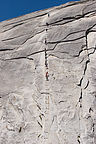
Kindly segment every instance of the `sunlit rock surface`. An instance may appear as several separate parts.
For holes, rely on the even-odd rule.
[[[96,50],[96,0],[88,0],[90,1],[72,2],[56,7],[28,14],[24,16],[1,22],[0,25],[0,144],[96,144]]]

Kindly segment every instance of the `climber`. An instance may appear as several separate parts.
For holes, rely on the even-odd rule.
[[[90,106],[89,113],[92,111],[93,112],[92,108]]]
[[[45,60],[45,65],[47,69],[48,67],[47,60]]]
[[[49,12],[48,14],[48,18],[50,16]]]
[[[45,44],[47,44],[47,39],[45,37]]]
[[[47,70],[46,75],[46,79],[48,82],[48,76],[49,78],[48,72]]]
[[[46,26],[48,26],[49,25],[46,21]]]

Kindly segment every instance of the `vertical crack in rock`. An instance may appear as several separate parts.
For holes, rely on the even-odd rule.
[[[90,56],[91,54],[94,54],[96,48],[93,48],[93,52],[90,53],[88,52],[88,39],[87,39],[88,34],[90,33],[92,28],[95,26],[96,26],[96,24],[95,24],[88,29],[85,34],[86,35],[86,50],[87,50],[87,57],[89,58],[86,60],[86,62],[85,62],[84,72],[83,72],[83,75],[82,78],[80,79],[80,83],[77,85],[81,87],[81,94],[80,93],[79,102],[80,102],[80,108],[82,108],[82,99],[83,99],[83,89],[85,90],[85,89],[87,89],[88,86],[89,86],[89,80],[87,82],[86,86],[84,88],[82,87],[82,83],[84,78],[86,74],[87,68],[88,68],[88,64],[90,63]],[[94,143],[94,121],[92,126],[92,133],[93,133],[93,143]],[[81,143],[81,141],[80,141],[80,136],[81,134],[78,137],[77,141],[78,141],[78,143]],[[91,108],[89,109],[89,114],[91,111],[94,111]],[[79,120],[80,120],[80,117],[81,117],[79,113]],[[80,123],[80,127],[81,127],[81,123],[79,122]],[[91,116],[90,116],[92,118]],[[83,89],[82,88],[83,88]]]
[[[86,90],[89,85],[89,79],[85,87],[84,86],[84,90],[85,88]]]
[[[46,75],[46,81],[49,81],[49,77],[48,68],[48,62],[47,57],[48,59],[46,48],[45,49],[45,64],[46,72],[45,77]]]
[[[45,37],[45,80],[46,78],[45,83],[45,93],[43,93],[45,96],[45,118],[44,133],[44,139],[45,143],[47,143],[49,138],[49,122],[48,124],[50,112],[49,108],[50,104],[50,95],[49,88],[50,90],[49,85],[49,74],[48,59],[47,51],[48,47],[47,42],[47,37],[48,29],[45,29],[46,36]],[[48,26],[48,24],[46,21],[46,26]],[[49,14],[47,16],[49,19]]]
[[[88,59],[86,60],[83,74],[82,79],[81,77],[79,84],[77,85],[81,87],[81,93],[79,99],[80,106],[79,115],[79,129],[81,129],[81,121],[80,123],[81,119],[80,116],[81,118],[81,113],[80,112],[82,108],[83,92],[84,91],[82,90],[87,88],[89,84],[89,80],[88,80],[86,85],[83,89],[82,84],[83,80],[86,74],[87,69],[88,65],[90,62],[90,57],[89,57],[91,53],[88,52],[88,41],[87,37],[90,32],[90,31],[96,24],[95,24],[87,30],[85,34],[86,40],[86,45],[87,55]],[[79,144],[81,143],[80,136],[81,138],[81,132],[80,132],[78,137],[77,140]],[[94,123],[93,125],[93,135],[94,133]],[[90,108],[89,112],[91,110]],[[94,53],[94,52],[93,51],[93,53]]]

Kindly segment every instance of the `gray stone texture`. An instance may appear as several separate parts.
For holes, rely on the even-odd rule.
[[[96,0],[70,2],[63,5],[35,12],[19,17],[10,20],[4,21],[0,23],[0,144],[96,144]]]

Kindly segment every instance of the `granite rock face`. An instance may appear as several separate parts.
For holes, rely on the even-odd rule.
[[[24,16],[1,22],[0,25],[0,144],[96,144],[96,50],[96,0],[88,0],[90,1],[71,2],[63,5],[32,13]]]

